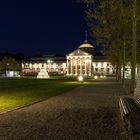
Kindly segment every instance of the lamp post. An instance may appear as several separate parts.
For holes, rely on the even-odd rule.
[[[53,60],[47,60],[47,62],[49,66],[48,69],[49,67],[49,73],[51,70],[51,65],[53,62]]]
[[[9,66],[9,63],[6,63],[5,66],[5,77],[7,77],[7,66]]]
[[[78,76],[78,79],[77,79],[79,82],[83,82],[84,81],[84,77],[82,76]]]

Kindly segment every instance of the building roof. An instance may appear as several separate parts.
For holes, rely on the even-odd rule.
[[[79,46],[79,50],[81,48],[94,48],[94,46],[87,42],[89,41],[85,40],[84,43]]]
[[[37,63],[44,63],[48,61],[49,60],[53,61],[55,63],[62,63],[66,62],[66,57],[56,57],[52,55],[48,55],[48,56],[40,58],[30,58],[22,62],[26,62]]]
[[[91,56],[91,54],[86,52],[79,49],[78,49],[74,51],[73,52],[68,54],[67,56]]]

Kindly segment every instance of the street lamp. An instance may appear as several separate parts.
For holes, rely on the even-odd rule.
[[[95,74],[94,79],[98,79],[98,76],[96,75]]]
[[[7,66],[9,66],[9,63],[6,63],[5,68],[5,77],[7,77]]]
[[[82,76],[78,76],[78,80],[79,82],[83,82],[84,81],[84,77]]]
[[[47,60],[47,62],[49,65],[49,71],[51,71],[51,65],[53,62],[53,60],[49,60],[51,59]]]

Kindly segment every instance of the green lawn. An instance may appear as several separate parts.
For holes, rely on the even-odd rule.
[[[57,95],[73,89],[84,84],[91,84],[91,82],[83,82],[85,83],[76,82],[76,80],[69,79],[71,80],[65,79],[47,79],[49,80],[41,79],[43,80],[35,79],[14,79],[0,78],[0,112],[2,112],[11,109],[27,104],[44,99],[48,98],[48,97]]]

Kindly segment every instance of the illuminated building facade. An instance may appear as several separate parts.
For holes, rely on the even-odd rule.
[[[94,50],[94,46],[88,43],[87,39],[83,44],[79,46],[76,50],[66,55],[66,57],[58,57],[53,55],[47,56],[45,56],[41,58],[32,58],[23,62],[22,65],[22,72],[25,73],[31,73],[35,72],[37,73],[42,69],[46,69],[48,73],[56,74],[60,75],[75,76],[79,75],[88,76],[92,76],[96,74],[109,75],[113,75],[116,73],[116,69],[115,68],[103,55],[101,56],[95,55]],[[130,72],[130,66],[126,66],[126,70],[127,68]]]
[[[57,56],[53,55],[46,55],[48,56],[44,56],[41,58],[32,58],[22,62],[22,72],[26,74],[27,73],[36,73],[40,72],[41,69],[46,69],[48,73],[56,74],[60,74],[58,75],[62,74],[65,75],[67,70],[66,62],[66,58],[64,57]]]
[[[103,55],[101,56],[95,56],[94,48],[91,44],[90,45],[86,39],[85,42],[78,47],[78,49],[67,55],[67,75],[78,75],[91,76],[95,74],[97,74],[110,75],[115,74],[115,69],[111,64],[111,63],[107,61],[107,60]]]

